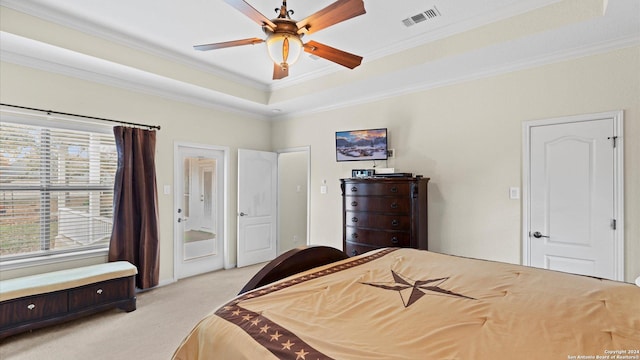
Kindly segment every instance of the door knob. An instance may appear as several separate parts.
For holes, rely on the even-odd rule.
[[[185,222],[187,221],[187,218],[179,218],[177,219],[178,223]]]
[[[538,238],[542,238],[542,237],[546,238],[550,238],[550,236],[543,235],[539,232],[537,231],[533,233],[533,237]]]

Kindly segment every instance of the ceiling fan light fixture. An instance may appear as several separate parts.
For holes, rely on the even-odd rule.
[[[300,21],[293,20],[290,16],[295,12],[287,9],[287,0],[282,0],[282,6],[276,10],[278,16],[274,19],[268,19],[245,0],[222,0],[232,6],[261,26],[263,31],[268,36],[265,40],[258,38],[252,38],[194,46],[195,50],[203,51],[266,42],[268,53],[273,63],[273,80],[283,79],[288,76],[290,65],[296,63],[303,51],[311,53],[317,57],[322,58],[351,69],[361,65],[362,57],[313,41],[303,44],[301,38],[307,35],[352,18],[366,13],[363,0],[336,0],[330,5],[325,7]]]
[[[286,64],[291,65],[295,63],[299,58],[303,48],[303,44],[299,36],[286,33],[272,33],[267,37],[266,41],[269,57],[277,64]]]

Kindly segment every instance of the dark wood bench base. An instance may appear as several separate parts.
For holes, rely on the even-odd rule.
[[[23,332],[79,318],[91,314],[114,308],[118,308],[124,311],[129,312],[136,310],[135,281],[135,276],[118,278],[48,293],[27,296],[0,302],[0,339]]]

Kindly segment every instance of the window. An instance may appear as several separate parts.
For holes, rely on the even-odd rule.
[[[41,257],[47,255],[108,247],[112,226],[113,190],[115,173],[117,165],[117,154],[113,135],[108,127],[96,126],[89,128],[49,119],[41,119],[37,121],[13,121],[3,114],[0,124],[0,262],[17,259]]]

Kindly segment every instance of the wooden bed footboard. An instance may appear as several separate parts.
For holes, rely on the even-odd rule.
[[[331,263],[348,258],[344,252],[335,248],[326,246],[303,246],[287,251],[268,263],[251,279],[247,283],[238,294],[242,294],[246,292],[262,286],[287,277],[313,268]]]

